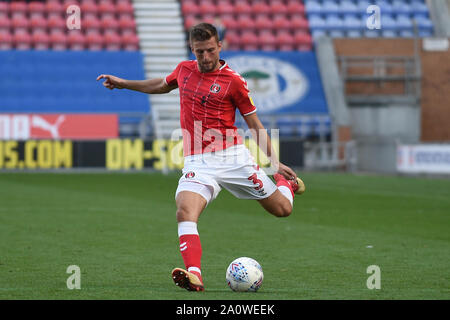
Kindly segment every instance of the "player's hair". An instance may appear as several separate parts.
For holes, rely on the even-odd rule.
[[[212,24],[208,23],[200,23],[196,25],[195,25],[190,29],[189,36],[189,42],[192,46],[193,41],[205,41],[210,39],[215,36],[216,41],[219,42],[217,30]]]

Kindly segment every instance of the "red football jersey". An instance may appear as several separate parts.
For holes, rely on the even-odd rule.
[[[165,78],[167,85],[177,85],[180,92],[180,122],[183,133],[184,156],[201,153],[221,150],[233,145],[242,144],[242,138],[237,132],[235,121],[236,107],[244,117],[257,111],[250,97],[247,84],[243,77],[229,67],[224,60],[219,60],[222,66],[214,72],[201,73],[198,69],[196,60],[181,62],[172,73]]]

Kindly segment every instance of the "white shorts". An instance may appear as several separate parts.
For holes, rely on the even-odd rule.
[[[239,199],[263,199],[268,197],[276,191],[277,187],[262,169],[257,165],[249,151],[244,145],[236,145],[226,149],[214,152],[193,155],[185,157],[184,166],[175,197],[182,191],[189,191],[197,193],[203,196],[208,203],[216,198],[223,187]]]

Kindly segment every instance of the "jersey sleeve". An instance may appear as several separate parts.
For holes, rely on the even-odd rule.
[[[165,81],[167,85],[171,86],[175,85],[178,86],[178,82],[177,80],[179,72],[181,68],[181,64],[183,63],[179,63],[175,69],[175,70],[172,71],[172,73],[165,77]]]
[[[232,98],[235,105],[239,110],[242,116],[246,116],[256,112],[257,109],[254,104],[249,94],[249,91],[247,83],[243,77],[239,76],[234,79],[233,85]]]

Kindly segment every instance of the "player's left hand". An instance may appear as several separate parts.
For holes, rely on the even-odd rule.
[[[281,163],[279,163],[278,173],[282,174],[286,179],[292,180],[296,180],[297,176],[295,172],[289,167]]]

